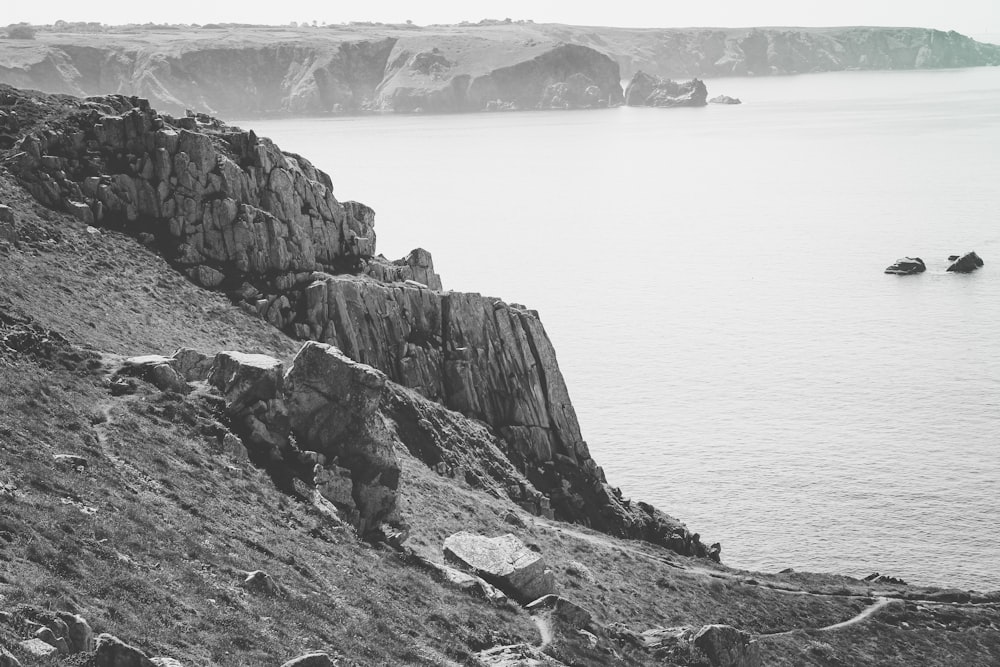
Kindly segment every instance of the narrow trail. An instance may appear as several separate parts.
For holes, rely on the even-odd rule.
[[[576,530],[567,525],[534,517],[534,522],[556,532],[611,549],[617,549],[650,562],[713,578],[734,581],[763,590],[789,595],[808,596],[820,598],[834,598],[842,600],[871,600],[874,596],[874,601],[853,617],[841,622],[826,626],[795,628],[786,631],[756,635],[761,638],[782,636],[801,631],[833,631],[861,623],[891,605],[909,602],[927,606],[997,606],[995,602],[947,602],[919,599],[904,599],[901,594],[884,591],[880,592],[872,591],[861,593],[827,593],[758,582],[743,575],[698,565],[683,563],[668,555],[652,555],[640,549],[612,542],[606,538]]]

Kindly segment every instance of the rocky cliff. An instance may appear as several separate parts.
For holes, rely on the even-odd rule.
[[[231,116],[379,112],[449,112],[520,109],[605,107],[621,103],[620,81],[641,71],[667,78],[757,76],[852,69],[908,69],[1000,65],[1000,46],[979,43],[953,32],[913,28],[871,28],[631,29],[522,23],[431,27],[354,25],[319,28],[257,27],[94,27],[93,31],[62,32],[53,27],[42,27],[33,40],[0,40],[0,83],[80,96],[116,94],[145,96],[159,109],[179,114],[188,109]]]
[[[485,422],[500,439],[505,456],[524,479],[499,479],[511,498],[534,513],[582,523],[612,534],[649,540],[683,553],[719,558],[679,522],[642,503],[632,504],[611,487],[587,449],[551,344],[535,311],[477,294],[443,292],[429,253],[418,249],[394,263],[375,255],[374,213],[367,206],[334,198],[330,178],[302,157],[282,152],[269,141],[206,116],[175,118],[157,113],[141,98],[114,96],[83,101],[27,95],[7,87],[0,94],[0,102],[20,126],[20,137],[5,162],[40,203],[75,215],[83,223],[123,230],[156,249],[202,287],[224,290],[245,310],[293,336],[335,345],[353,360],[377,369],[391,380],[464,415]],[[270,401],[284,401],[276,381],[267,384],[269,394],[238,400],[230,416],[242,424],[242,432],[279,459],[289,447],[285,408],[272,408]],[[221,371],[221,378],[235,377],[234,362]],[[234,391],[226,379],[214,382],[228,394]]]

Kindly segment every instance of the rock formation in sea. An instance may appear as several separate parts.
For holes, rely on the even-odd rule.
[[[678,82],[649,75],[640,71],[633,76],[625,91],[625,105],[630,106],[680,107],[698,107],[707,105],[707,88],[703,81],[696,79],[684,82]]]
[[[725,95],[719,95],[712,98],[708,99],[708,103],[712,104],[733,105],[737,105],[742,103],[741,99]]]
[[[652,541],[682,553],[718,558],[718,549],[709,549],[679,522],[645,503],[629,501],[608,482],[586,446],[554,350],[536,311],[479,294],[443,291],[429,253],[420,249],[393,263],[375,254],[374,212],[362,204],[336,200],[329,176],[300,156],[280,151],[271,141],[205,116],[175,118],[155,112],[145,99],[111,96],[81,101],[27,96],[9,88],[0,91],[9,105],[35,109],[7,163],[26,188],[44,205],[71,213],[84,223],[123,230],[155,248],[199,285],[225,291],[238,305],[293,337],[334,345],[351,359],[374,368],[387,379],[445,407],[486,423],[499,449],[522,477],[502,480],[507,495],[533,513],[581,523],[611,534]],[[297,415],[314,414],[281,393],[279,362],[231,356],[229,365],[217,363],[214,383],[227,397],[229,415],[249,438],[281,458],[290,432],[314,451],[329,454],[335,434],[317,445],[313,426],[297,426]],[[390,390],[375,402],[394,400],[387,411],[410,417],[422,412],[404,392]],[[270,378],[243,399],[240,366]],[[354,436],[367,438],[377,426],[360,417]],[[357,472],[350,453],[339,450],[344,468]],[[284,381],[301,386],[295,373]]]
[[[946,270],[949,272],[964,273],[970,273],[985,265],[982,259],[975,251],[971,251],[960,256],[953,256],[949,257],[951,263]]]
[[[758,76],[859,69],[923,69],[1000,64],[1000,46],[981,43],[954,32],[915,28],[847,27],[843,28],[637,29],[523,23],[447,26],[338,25],[319,29],[251,26],[173,26],[166,38],[161,27],[78,25],[72,31],[40,26],[33,40],[0,40],[0,83],[80,96],[116,93],[146,97],[159,109],[180,115],[186,109],[225,115],[354,113],[367,111],[415,113],[609,106],[621,103],[620,81],[640,71],[670,79],[733,76]],[[0,148],[4,139],[4,118],[0,116]]]
[[[917,257],[904,257],[897,260],[891,265],[885,269],[884,273],[888,274],[903,275],[910,275],[925,272],[926,268],[925,264],[921,258]]]

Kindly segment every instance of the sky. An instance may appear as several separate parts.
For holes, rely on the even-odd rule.
[[[207,0],[170,0],[166,2],[126,0],[102,0],[94,3],[77,0],[1,0],[0,24],[24,21],[37,24],[50,24],[56,21],[96,21],[108,24],[141,23],[190,23],[235,22],[279,25],[296,22],[340,23],[352,21],[413,22],[420,24],[477,21],[483,18],[506,18],[585,25],[644,27],[670,27],[829,26],[860,25],[900,26],[936,28],[974,35],[1000,32],[1000,0],[729,0],[617,0],[610,2],[559,0],[423,0],[283,0],[279,2]]]

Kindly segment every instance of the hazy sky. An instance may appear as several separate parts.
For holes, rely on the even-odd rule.
[[[284,0],[277,2],[202,0],[99,0],[91,3],[80,0],[0,0],[3,7],[1,23],[25,21],[43,24],[59,21],[97,21],[110,24],[155,22],[189,23],[230,22],[279,24],[308,21],[335,23],[367,20],[393,22],[412,20],[417,24],[475,21],[484,18],[507,18],[589,25],[660,27],[706,26],[735,27],[774,25],[791,26],[872,25],[931,27],[971,34],[1000,32],[1000,0],[785,0],[616,0],[609,2],[583,2],[568,0],[489,0],[474,2],[467,0]]]

